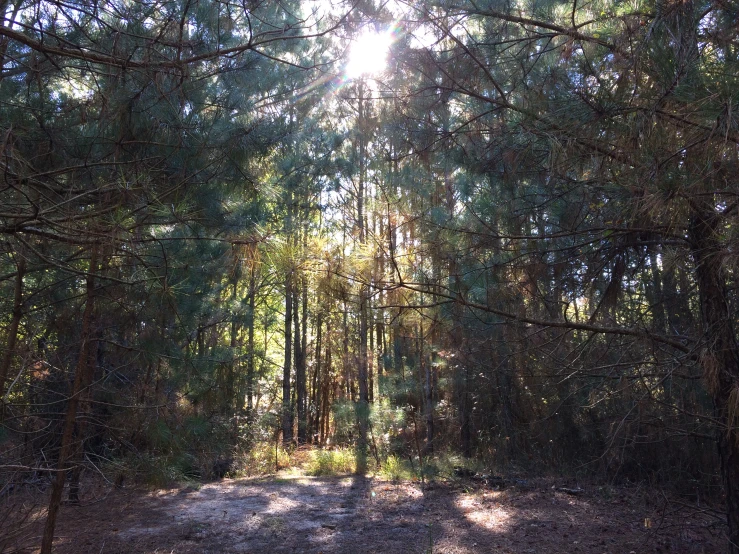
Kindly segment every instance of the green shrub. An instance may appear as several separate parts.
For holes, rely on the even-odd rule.
[[[179,483],[188,482],[199,477],[193,470],[192,459],[174,457],[161,455],[157,456],[146,453],[130,457],[121,464],[126,468],[125,473],[132,475],[137,482],[156,488],[168,487]]]

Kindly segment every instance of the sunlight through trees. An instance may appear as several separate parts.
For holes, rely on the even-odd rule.
[[[735,8],[724,2],[486,2],[253,2],[102,0],[98,2],[9,0],[0,3],[0,166],[0,308],[0,488],[41,474],[52,490],[42,552],[50,552],[66,482],[73,502],[82,472],[161,483],[177,478],[208,478],[268,448],[279,467],[279,448],[352,446],[359,474],[396,457],[419,471],[435,457],[456,453],[491,467],[541,468],[684,487],[726,501],[729,551],[739,553],[739,347],[737,343],[738,75]]]

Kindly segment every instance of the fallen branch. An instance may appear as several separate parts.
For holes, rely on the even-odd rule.
[[[575,496],[585,493],[584,489],[580,488],[556,487],[555,489],[556,491],[565,493],[570,495]]]

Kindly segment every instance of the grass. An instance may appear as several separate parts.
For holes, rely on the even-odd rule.
[[[416,477],[410,463],[401,459],[394,455],[389,455],[382,463],[379,474],[386,478],[394,481],[411,480]]]
[[[285,531],[286,527],[285,521],[282,517],[278,516],[266,516],[262,521],[261,527],[262,526],[266,528],[270,531],[277,534],[281,534]]]
[[[270,442],[257,442],[248,450],[234,455],[234,466],[227,476],[234,478],[263,476],[276,474],[291,478],[303,476],[319,477],[353,475],[356,470],[356,451],[350,447],[342,447],[326,450],[309,446],[304,446],[290,450]],[[380,478],[398,482],[404,481],[425,483],[437,480],[459,480],[454,471],[454,467],[462,467],[479,472],[483,470],[481,463],[468,460],[449,452],[441,452],[421,459],[389,454],[381,458],[379,466],[371,463],[371,473]],[[136,480],[156,488],[166,487],[176,483],[191,486],[201,482],[201,476],[197,473],[194,462],[187,455],[152,457],[138,458],[135,464],[127,463],[127,473],[132,474]]]
[[[257,442],[247,451],[242,453],[236,457],[236,467],[235,476],[239,477],[246,476],[254,476],[272,474],[281,469],[292,466],[291,455],[282,445],[275,446],[273,442]]]
[[[413,460],[392,454],[386,456],[377,468],[377,474],[386,479],[397,481],[409,481],[443,479],[455,479],[454,467],[465,467],[473,471],[483,471],[480,463],[465,459],[455,454],[447,452],[442,452],[433,456],[423,458],[420,463],[418,459]],[[304,447],[293,452],[290,458],[289,465],[292,470],[312,476],[344,475],[354,473],[356,466],[356,452],[349,447],[326,450]]]
[[[275,474],[279,472],[283,474],[317,476],[347,475],[356,472],[356,453],[354,448],[346,447],[327,449],[304,446],[292,450],[271,442],[255,442],[250,448],[234,455],[234,466],[228,477],[249,477]],[[399,481],[426,481],[455,479],[454,467],[462,467],[479,472],[483,469],[480,463],[465,459],[451,452],[439,452],[421,459],[392,454],[381,457],[379,465],[371,464],[374,474],[388,480]],[[141,481],[153,486],[164,486],[176,482],[184,483],[196,482],[200,477],[193,457],[182,453],[178,456],[153,456],[137,460],[137,464],[126,464]]]
[[[355,471],[356,465],[355,452],[351,449],[343,448],[332,450],[311,450],[307,463],[303,468],[308,475],[319,476],[337,475],[351,473]]]
[[[474,472],[480,472],[484,471],[482,464],[462,457],[456,454],[448,452],[442,452],[423,458],[419,461],[418,457],[410,458],[401,458],[395,455],[388,455],[382,462],[379,473],[385,478],[397,481],[435,480],[458,479],[455,473],[455,467],[463,467]]]

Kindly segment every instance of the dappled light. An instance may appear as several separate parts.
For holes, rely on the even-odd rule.
[[[504,532],[509,524],[511,518],[516,518],[517,514],[511,514],[510,508],[506,509],[500,502],[496,502],[494,498],[504,496],[500,494],[490,493],[489,494],[473,495],[462,495],[457,498],[455,504],[458,510],[472,523],[490,531],[499,532]],[[505,501],[504,497],[499,500]]]
[[[401,1],[15,0],[0,5],[0,552],[226,552],[235,551],[380,552],[739,552],[739,109],[739,51],[733,2],[630,0],[506,2]]]
[[[57,553],[134,552],[145,554],[172,550],[186,554],[209,551],[347,553],[359,551],[408,552],[422,551],[447,552],[525,552],[532,550],[566,554],[573,552],[658,552],[662,549],[683,552],[711,551],[720,541],[708,518],[682,515],[678,503],[649,504],[636,488],[613,489],[610,497],[594,490],[577,499],[551,489],[550,480],[502,491],[470,487],[468,483],[438,483],[426,489],[419,484],[360,477],[329,477],[281,476],[275,478],[230,480],[146,495],[134,492],[116,491],[108,499],[110,511],[102,511],[93,503],[66,512],[60,521]],[[668,530],[678,524],[683,531],[677,536]],[[73,532],[83,520],[88,523],[81,532]],[[646,528],[644,520],[654,523]]]

